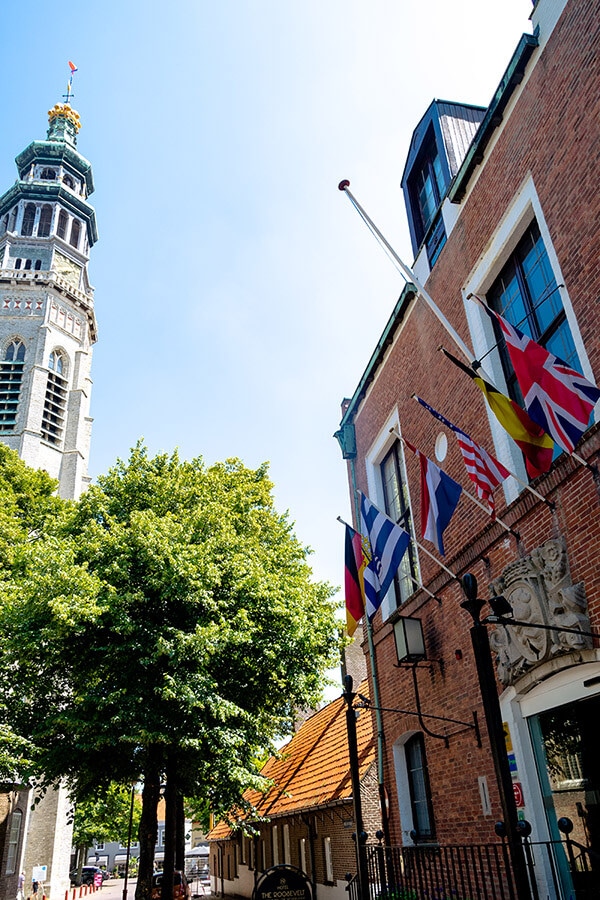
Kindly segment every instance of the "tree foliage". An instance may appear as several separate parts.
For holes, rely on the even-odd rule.
[[[96,797],[79,802],[76,807],[74,816],[73,839],[73,846],[89,848],[95,843],[117,841],[125,847],[129,837],[132,791],[130,787],[113,783]],[[132,831],[133,836],[137,833],[141,812],[141,800],[138,793],[134,791],[133,800]]]
[[[137,444],[126,462],[120,461],[74,505],[62,504],[49,518],[45,504],[27,506],[27,528],[36,528],[39,540],[15,545],[2,605],[0,627],[10,636],[3,656],[10,686],[2,692],[17,732],[31,742],[48,781],[66,776],[80,800],[114,781],[124,784],[150,775],[155,782],[168,772],[176,795],[205,800],[218,815],[230,808],[247,786],[260,784],[256,759],[273,749],[273,740],[290,730],[297,708],[313,705],[320,697],[326,668],[337,659],[338,641],[331,587],[313,580],[305,549],[296,538],[288,517],[275,511],[266,465],[251,470],[236,459],[206,467],[202,460],[182,461],[175,452],[150,458],[143,444]]]
[[[20,670],[18,639],[11,641],[10,623],[12,616],[6,615],[14,598],[25,569],[23,562],[45,531],[47,522],[56,523],[67,505],[55,495],[57,483],[44,472],[32,470],[21,461],[18,454],[4,444],[0,444],[0,618],[3,630],[2,652],[0,652],[0,683],[4,688],[0,694],[0,782],[23,781],[40,772],[35,760],[36,748],[27,729],[18,730],[13,709],[22,701],[18,674]]]

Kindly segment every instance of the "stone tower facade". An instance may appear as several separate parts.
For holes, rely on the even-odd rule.
[[[15,158],[19,177],[13,186],[0,197],[0,439],[16,451],[26,463],[47,472],[58,480],[60,496],[77,499],[88,483],[87,467],[91,432],[90,404],[92,347],[97,337],[93,295],[87,269],[90,249],[97,240],[96,213],[87,200],[94,188],[91,165],[77,150],[77,136],[80,126],[79,114],[67,103],[55,105],[49,112],[49,126],[46,141],[34,141]]]

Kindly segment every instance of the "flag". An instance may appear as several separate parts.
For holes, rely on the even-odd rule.
[[[467,374],[481,390],[491,410],[499,422],[525,455],[527,472],[533,479],[551,468],[554,444],[551,437],[536,423],[532,421],[528,414],[514,401],[499,391],[471,368],[460,361],[446,350],[442,348],[446,357]]]
[[[443,540],[443,532],[449,523],[458,503],[462,490],[461,486],[405,439],[405,443],[419,458],[421,474],[421,533],[423,538],[432,542],[441,555],[445,555]]]
[[[591,413],[600,396],[600,389],[583,376],[529,337],[493,310],[481,299],[473,295],[491,319],[497,321],[504,337],[513,368],[523,396],[526,409],[531,419],[541,427],[566,453],[572,453],[578,441],[588,426]]]
[[[363,552],[361,535],[355,531],[350,526],[346,525],[345,546],[345,569],[344,576],[347,630],[349,637],[353,635],[364,612],[363,570],[367,561]]]
[[[74,64],[72,61],[68,61],[68,62],[69,67],[72,75],[74,73],[79,70],[78,69]]]
[[[461,429],[453,424],[418,396],[414,395],[418,402],[424,407],[435,417],[454,432],[469,476],[475,485],[478,498],[488,505],[491,517],[495,518],[495,505],[493,490],[510,475],[509,471],[497,460]]]
[[[364,590],[367,614],[371,621],[392,583],[409,543],[410,537],[408,533],[397,525],[387,516],[375,507],[368,498],[361,494],[360,512],[361,516],[361,531],[368,539],[371,550],[371,558],[364,572]]]

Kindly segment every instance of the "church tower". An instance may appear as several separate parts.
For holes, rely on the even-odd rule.
[[[91,165],[77,150],[77,137],[81,120],[68,101],[50,109],[47,140],[33,142],[15,158],[19,179],[0,199],[0,440],[13,448],[28,465],[45,470],[59,481],[59,494],[66,498],[77,498],[89,483],[87,469],[91,431],[90,405],[92,348],[97,336],[93,294],[87,270],[90,249],[98,238],[94,209],[87,200],[94,188]]]

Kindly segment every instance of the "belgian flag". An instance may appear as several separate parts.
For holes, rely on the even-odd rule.
[[[353,635],[364,612],[364,602],[363,571],[367,561],[363,552],[361,535],[346,524],[345,547],[345,571],[344,575],[347,631],[349,637]]]
[[[503,394],[471,368],[459,360],[442,347],[443,354],[459,368],[466,372],[483,393],[489,407],[505,430],[519,447],[525,456],[527,472],[530,478],[534,478],[548,471],[552,464],[554,445],[552,438],[537,424],[529,416],[516,402]]]

